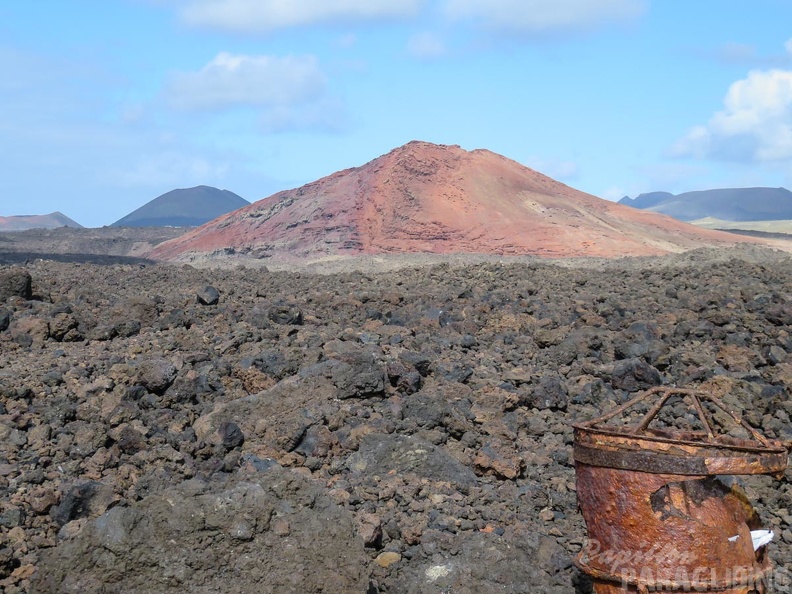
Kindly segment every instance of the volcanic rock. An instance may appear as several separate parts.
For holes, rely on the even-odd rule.
[[[104,512],[110,505],[114,499],[112,487],[93,481],[73,486],[64,496],[52,515],[54,521],[61,526],[73,520],[91,515],[95,517]]]
[[[352,455],[347,462],[348,467],[354,471],[378,475],[386,475],[393,471],[403,474],[409,473],[421,477],[431,477],[435,480],[446,481],[464,490],[476,483],[475,473],[448,455],[441,449],[418,438],[401,436],[392,436],[380,434],[370,434],[363,437],[359,451]]]
[[[659,371],[644,361],[636,358],[620,361],[614,366],[612,384],[616,388],[632,392],[653,387],[662,383],[662,378]]]
[[[463,260],[371,273],[315,274],[236,267],[222,270],[160,264],[107,266],[36,260],[25,266],[35,288],[33,300],[12,297],[0,306],[10,313],[9,328],[0,334],[0,591],[9,594],[28,592],[414,592],[591,592],[590,584],[571,561],[584,544],[585,530],[576,502],[572,426],[628,400],[638,390],[660,384],[697,388],[723,396],[727,408],[769,437],[792,441],[792,338],[787,320],[792,302],[792,261],[783,254],[744,246],[738,249],[694,251],[678,256],[566,263]],[[767,549],[781,577],[792,575],[792,469],[782,478],[741,476],[763,526],[778,534]],[[692,413],[680,400],[654,419],[658,430],[688,428]],[[280,324],[268,316],[283,304],[302,313],[302,324]],[[196,301],[196,287],[215,286],[224,298],[209,308]],[[738,438],[749,434],[727,414],[718,419]],[[58,339],[73,317],[77,324],[74,342]],[[134,332],[109,331],[124,322],[134,322]],[[771,591],[790,591],[779,580]]]
[[[13,267],[0,270],[0,302],[6,301],[11,297],[16,296],[25,299],[30,299],[32,294],[31,284],[32,280],[29,272],[19,267]]]
[[[165,359],[159,358],[155,358],[142,361],[138,366],[136,379],[138,383],[148,390],[157,394],[162,394],[173,382],[177,375],[177,371],[174,365]]]
[[[215,305],[219,302],[220,295],[218,291],[215,287],[211,286],[207,286],[197,292],[196,296],[199,303],[203,305]]]
[[[733,244],[744,239],[729,234],[696,228],[665,216],[636,210],[580,192],[504,157],[483,149],[468,152],[457,146],[446,146],[414,141],[360,167],[341,171],[297,189],[280,192],[222,217],[152,250],[150,257],[166,260],[189,260],[201,254],[275,259],[336,257],[346,255],[398,253],[478,253],[508,255],[567,256],[616,256],[657,254],[682,251],[700,246]]]
[[[369,584],[364,571],[368,561],[361,541],[357,539],[351,514],[337,506],[314,485],[280,469],[273,468],[263,473],[226,481],[203,482],[198,480],[186,481],[130,507],[116,507],[91,523],[78,535],[45,555],[34,584],[36,592],[111,592],[124,593],[201,591],[250,593],[257,592],[364,592]],[[327,563],[333,574],[328,573],[312,563]],[[286,520],[292,528],[288,531],[283,530]],[[333,550],[332,560],[326,553]]]

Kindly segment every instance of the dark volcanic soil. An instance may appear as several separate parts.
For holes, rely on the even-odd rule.
[[[588,582],[571,563],[586,535],[576,504],[571,425],[625,401],[631,393],[660,383],[728,390],[727,402],[770,437],[792,439],[788,388],[792,379],[792,260],[715,262],[690,256],[685,262],[656,261],[642,269],[626,262],[601,270],[565,268],[547,264],[437,266],[380,273],[307,274],[244,269],[199,270],[186,266],[97,265],[35,261],[22,268],[0,267],[0,590],[7,592],[301,592],[351,593],[588,592]],[[774,591],[787,591],[792,563],[792,471],[783,478],[745,477],[745,488],[766,526],[777,532],[769,552],[777,563]]]

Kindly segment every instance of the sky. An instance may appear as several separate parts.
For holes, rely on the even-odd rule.
[[[204,184],[233,191],[251,202],[315,180],[344,168],[359,166],[412,140],[489,149],[586,192],[612,200],[649,191],[681,192],[721,187],[792,186],[792,3],[788,0],[264,0],[37,0],[0,2],[0,215],[63,213],[88,228],[108,225],[167,191]]]

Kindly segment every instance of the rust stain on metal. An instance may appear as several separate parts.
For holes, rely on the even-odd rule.
[[[741,489],[733,482],[722,480],[718,475],[781,474],[787,466],[786,444],[763,437],[713,396],[700,391],[676,388],[654,388],[594,420],[575,425],[574,447],[578,500],[589,534],[589,544],[576,559],[577,566],[593,577],[597,594],[623,592],[646,592],[657,589],[680,592],[692,590],[742,594],[764,591],[764,581],[772,568],[764,546],[754,550],[751,531],[761,528],[759,518]],[[675,394],[683,396],[700,417],[704,431],[659,431],[649,426],[669,398]],[[749,432],[753,439],[739,439],[717,433],[701,402],[707,399]],[[602,426],[606,422],[653,395],[659,399],[639,423],[622,427]]]

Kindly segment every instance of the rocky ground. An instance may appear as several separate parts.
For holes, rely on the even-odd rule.
[[[792,379],[792,260],[782,256],[742,258],[739,252],[711,257],[702,252],[675,259],[621,262],[590,268],[542,263],[409,266],[397,271],[315,274],[239,267],[222,270],[169,265],[97,265],[34,260],[23,266],[0,266],[0,590],[7,592],[175,593],[180,592],[413,592],[590,592],[590,583],[571,563],[584,542],[585,528],[576,506],[571,423],[588,419],[655,384],[701,385],[728,392],[727,402],[770,437],[792,439],[788,388]],[[769,551],[777,564],[774,591],[787,591],[792,564],[792,470],[782,479],[748,476],[744,486],[765,524],[777,533]]]

